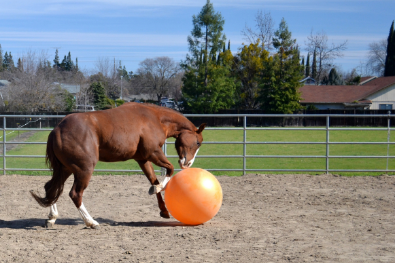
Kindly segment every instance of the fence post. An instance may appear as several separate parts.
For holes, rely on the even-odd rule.
[[[329,124],[330,118],[328,114],[326,117],[326,174],[329,174],[329,128],[330,122]]]
[[[247,174],[246,173],[246,148],[247,136],[247,132],[246,127],[247,129],[247,116],[244,116],[243,119],[243,129],[244,127],[243,134],[243,142],[244,140],[243,147],[243,175]]]
[[[3,175],[6,175],[6,117],[3,117]]]
[[[387,123],[388,124],[387,137],[387,155],[386,170],[388,174],[389,164],[389,154],[390,138],[390,113],[389,111]]]

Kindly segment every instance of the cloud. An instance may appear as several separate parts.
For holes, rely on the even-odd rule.
[[[179,34],[128,34],[106,33],[96,33],[74,32],[24,32],[20,31],[16,32],[6,31],[0,32],[0,41],[19,42],[38,42],[53,43],[74,44],[83,45],[106,46],[162,46],[166,47],[171,46],[187,46],[187,35]]]

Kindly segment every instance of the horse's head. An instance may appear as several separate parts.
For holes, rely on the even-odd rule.
[[[204,129],[206,125],[205,123],[200,125],[198,129],[194,131],[186,130],[181,131],[176,138],[175,145],[177,152],[179,156],[179,164],[182,170],[191,167],[194,161],[200,146],[201,146],[203,140],[202,133],[203,129]]]

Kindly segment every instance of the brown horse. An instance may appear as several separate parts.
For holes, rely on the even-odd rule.
[[[65,117],[49,135],[47,144],[46,157],[47,165],[53,170],[52,179],[45,184],[45,197],[41,197],[32,191],[32,195],[39,204],[44,207],[50,206],[49,219],[46,223],[47,227],[52,227],[58,216],[56,203],[63,191],[64,183],[70,175],[74,173],[74,182],[69,195],[78,209],[87,227],[96,228],[100,226],[89,214],[82,202],[83,192],[87,187],[95,167],[98,161],[110,162],[125,161],[131,159],[135,159],[152,185],[149,191],[150,194],[156,194],[161,216],[169,219],[169,214],[167,210],[160,191],[164,189],[174,171],[174,167],[167,159],[161,148],[167,138],[172,137],[176,138],[175,146],[178,154],[180,167],[184,169],[192,165],[198,150],[203,140],[202,132],[206,124],[202,124],[198,129],[182,114],[170,109],[149,104],[127,103],[117,108],[95,112],[71,114]],[[165,180],[160,184],[155,174],[152,163],[167,170]]]

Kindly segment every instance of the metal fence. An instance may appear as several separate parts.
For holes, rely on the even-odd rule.
[[[391,127],[391,120],[395,115],[387,114],[364,115],[352,114],[252,114],[184,114],[189,118],[218,118],[242,118],[243,122],[242,127],[207,127],[206,130],[241,130],[243,133],[243,141],[205,141],[204,144],[238,144],[243,146],[243,155],[199,155],[195,158],[242,158],[243,162],[242,169],[224,169],[220,168],[206,169],[210,171],[236,171],[245,174],[249,172],[319,172],[323,173],[344,172],[395,172],[393,169],[389,169],[388,164],[390,159],[395,157],[389,154],[390,145],[395,143],[390,141]],[[63,118],[65,115],[0,115],[3,120],[2,136],[3,154],[0,156],[3,160],[3,175],[8,171],[50,171],[47,169],[6,168],[7,159],[12,158],[44,158],[44,155],[7,155],[6,145],[11,144],[46,144],[46,142],[6,142],[7,132],[18,131],[50,131],[53,129],[41,128],[41,122],[45,122],[48,118]],[[273,141],[247,141],[247,135],[250,130],[301,130],[326,131],[326,140],[323,142],[311,142],[307,141],[299,142],[283,141],[279,142]],[[247,158],[321,158],[326,160],[325,169],[259,169],[247,167]],[[254,144],[297,144],[326,145],[326,151],[325,155],[247,155],[247,145],[252,145]],[[326,127],[263,127],[249,126],[248,120],[252,118],[297,118],[325,118]],[[330,141],[330,131],[341,131],[339,130],[378,131],[387,131],[387,141],[377,142],[338,142]],[[330,169],[330,161],[333,158],[386,158],[386,169]],[[351,155],[330,155],[330,145],[339,145],[341,144],[355,145],[382,144],[387,145],[387,153],[385,156],[370,155],[357,156]],[[330,127],[331,119],[338,118],[383,118],[387,120],[387,127]],[[22,118],[29,119],[29,122],[39,123],[39,128],[24,128],[27,123],[14,127],[7,127],[7,118]],[[117,170],[95,169],[96,172],[141,172],[141,170]],[[174,142],[167,142],[162,146],[167,158],[179,158],[175,155],[168,155],[167,152],[168,145],[174,145]],[[176,171],[181,170],[176,167]]]

